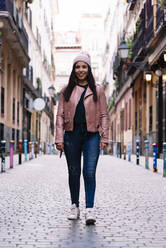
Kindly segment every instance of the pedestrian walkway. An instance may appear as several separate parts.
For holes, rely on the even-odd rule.
[[[134,162],[130,162],[109,155],[101,156],[99,161],[97,173],[97,182],[96,199],[95,203],[97,215],[97,221],[95,226],[85,226],[84,213],[84,200],[83,181],[81,181],[81,195],[80,199],[81,207],[81,219],[73,222],[66,219],[70,202],[67,178],[67,169],[64,156],[60,159],[58,155],[44,155],[40,157],[17,166],[13,169],[9,169],[4,173],[0,174],[0,248],[85,248],[83,247],[94,248],[166,248],[166,178],[164,178],[158,173],[154,173],[150,170],[146,170],[141,166],[136,165]]]

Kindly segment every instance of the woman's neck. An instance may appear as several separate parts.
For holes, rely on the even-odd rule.
[[[88,84],[88,82],[86,81],[79,81],[78,84],[82,86],[84,86]]]

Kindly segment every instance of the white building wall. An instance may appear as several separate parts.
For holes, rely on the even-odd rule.
[[[42,82],[42,96],[46,95],[49,97],[48,87],[49,87],[54,83],[56,83],[52,81],[51,75],[48,71],[50,70],[52,61],[51,60],[51,53],[54,54],[54,46],[52,43],[53,36],[51,32],[55,29],[55,23],[54,18],[58,11],[58,0],[54,0],[54,6],[50,0],[36,0],[31,4],[29,4],[29,8],[32,13],[32,29],[24,16],[24,21],[29,39],[29,56],[31,60],[30,64],[33,68],[33,83],[34,87],[37,87],[36,78],[40,78]],[[42,112],[41,119],[41,142],[49,142],[54,143],[54,137],[50,134],[50,130],[47,129],[50,127],[50,119],[43,110]],[[46,64],[48,69],[46,69]]]
[[[126,15],[127,5],[124,1],[118,0],[114,2],[110,0],[109,10],[107,14],[107,17],[105,25],[105,34],[107,38],[106,37],[105,43],[106,41],[105,47],[107,47],[105,50],[105,57],[103,61],[104,61],[105,75],[106,80],[109,84],[109,93],[107,94],[111,95],[113,91],[114,87],[113,72],[113,64],[115,56],[116,56],[120,40],[122,39],[123,35],[124,26],[126,25]]]

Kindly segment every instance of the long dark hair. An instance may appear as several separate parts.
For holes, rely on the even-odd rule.
[[[73,67],[72,71],[70,75],[68,84],[65,90],[64,91],[64,97],[65,101],[69,101],[70,97],[75,86],[78,85],[78,80],[75,73],[75,68],[76,62],[73,66]],[[87,79],[86,79],[88,83],[89,88],[92,90],[93,94],[93,98],[94,102],[97,102],[97,95],[95,82],[91,69],[91,68],[88,64],[88,72]]]

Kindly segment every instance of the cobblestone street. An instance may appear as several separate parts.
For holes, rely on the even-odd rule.
[[[110,156],[101,156],[99,160],[97,174],[97,185],[95,206],[97,215],[97,221],[95,226],[85,226],[84,213],[84,196],[83,181],[81,177],[81,216],[80,220],[74,221],[67,220],[67,215],[70,205],[69,191],[67,181],[67,169],[64,156],[60,159],[57,155],[46,155],[17,166],[12,170],[8,169],[6,173],[0,174],[0,248],[58,248],[81,248],[85,247],[94,248],[107,247],[114,248],[141,248],[145,247],[152,248],[166,248],[166,178],[163,178],[161,174],[156,174],[132,163]]]

